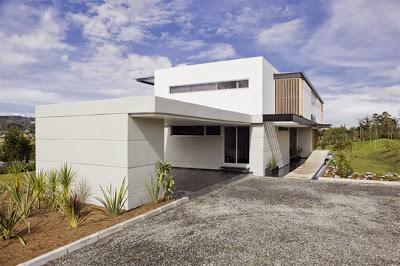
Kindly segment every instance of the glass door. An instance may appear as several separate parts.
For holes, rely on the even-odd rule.
[[[225,140],[225,163],[232,163],[249,164],[249,127],[245,126],[240,126],[238,127],[225,127],[225,134],[224,132]]]
[[[236,127],[225,127],[225,133],[224,131],[225,139],[225,163],[236,163]]]

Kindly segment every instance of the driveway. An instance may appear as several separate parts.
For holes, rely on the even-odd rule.
[[[229,265],[304,264],[400,264],[400,186],[287,179],[254,177],[250,176],[227,184],[191,200],[180,208],[156,217],[146,222],[134,226],[52,263],[55,265],[128,265]]]

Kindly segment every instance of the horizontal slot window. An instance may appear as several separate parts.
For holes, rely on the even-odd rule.
[[[216,86],[216,84],[214,83],[206,83],[208,84],[204,84],[192,85],[191,87],[191,91],[203,91],[214,90]]]
[[[247,80],[241,80],[239,81],[238,82],[238,88],[248,88],[249,86],[249,81]]]
[[[220,82],[216,84],[218,84],[218,88],[219,90],[222,89],[228,89],[237,88],[237,82],[235,81],[230,81],[228,82]]]
[[[204,135],[204,126],[171,126],[171,135],[184,135],[199,136]]]
[[[248,88],[249,86],[249,80],[247,79],[245,80],[228,81],[211,83],[197,84],[192,85],[172,86],[170,88],[170,93],[177,93],[190,92],[203,91],[222,90],[229,89],[244,88]]]
[[[188,92],[192,91],[191,90],[191,86],[172,86],[174,87],[170,87],[170,92],[173,93]]]
[[[207,126],[206,129],[206,135],[220,135],[220,126]]]

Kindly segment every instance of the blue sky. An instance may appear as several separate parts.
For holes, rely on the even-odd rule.
[[[374,112],[388,111],[396,116],[400,115],[400,1],[381,0],[289,1],[242,1],[236,0],[224,1],[142,0],[90,1],[71,0],[67,1],[0,1],[0,114],[34,115],[34,105],[71,101],[99,99],[152,94],[152,87],[135,82],[135,78],[152,74],[155,69],[178,65],[256,56],[263,56],[282,72],[291,71],[305,71],[326,102],[326,123],[354,125],[358,118]]]

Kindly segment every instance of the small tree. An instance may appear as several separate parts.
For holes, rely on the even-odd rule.
[[[29,138],[24,135],[22,130],[15,128],[11,128],[6,131],[3,144],[1,148],[2,150],[1,154],[3,158],[2,159],[9,162],[14,161],[23,161],[27,162],[29,161],[32,149]]]
[[[353,173],[353,170],[351,166],[350,161],[348,158],[347,154],[343,152],[340,152],[335,156],[336,160],[337,174],[343,178],[346,178]]]

